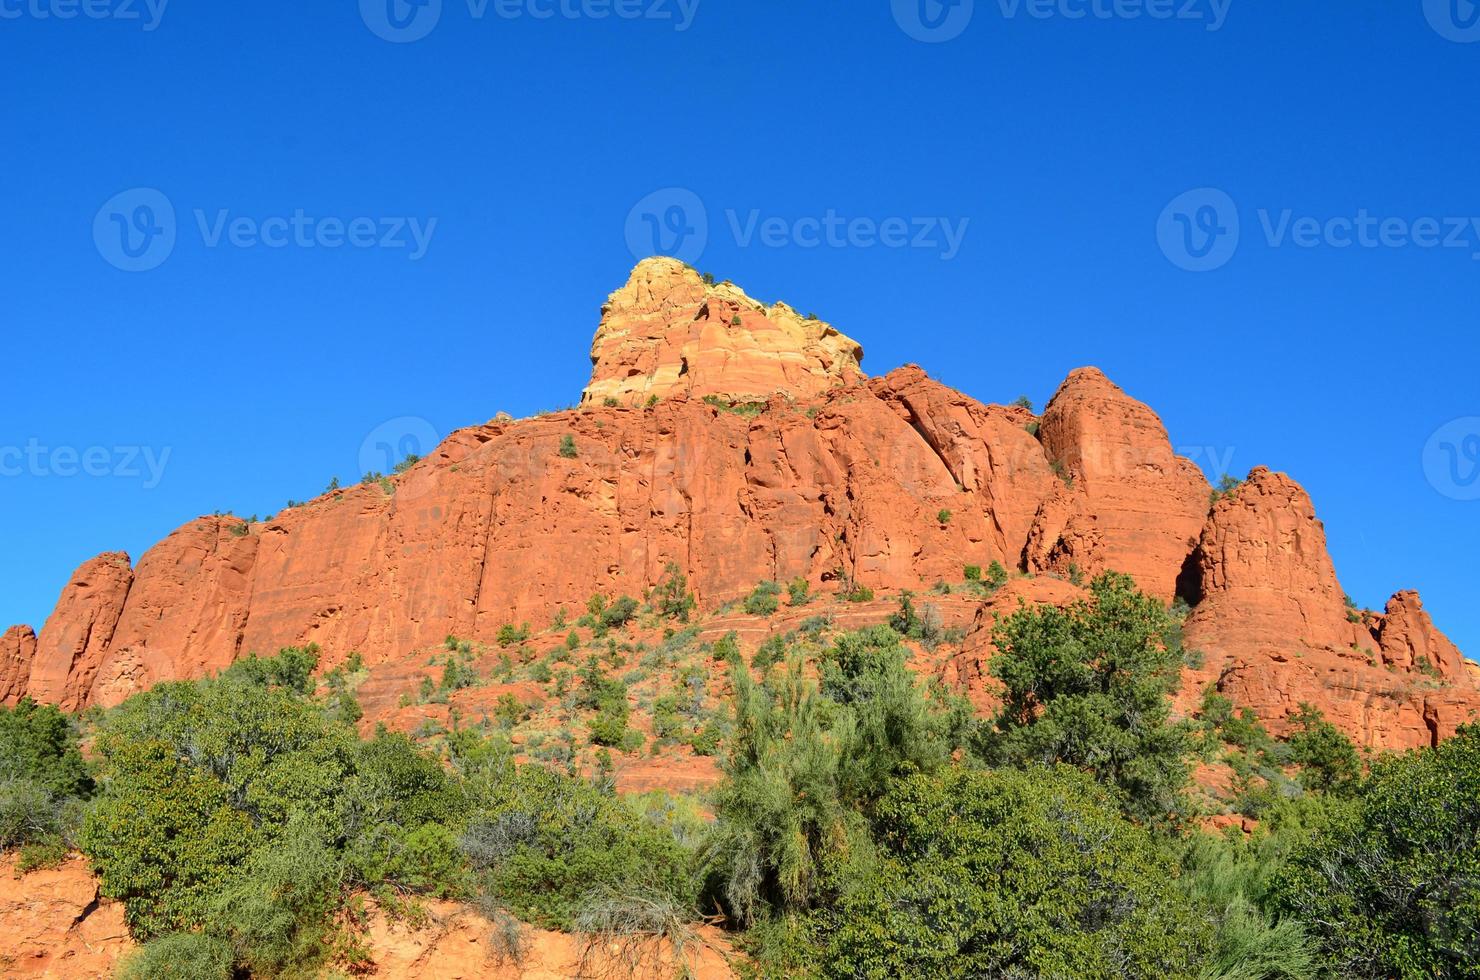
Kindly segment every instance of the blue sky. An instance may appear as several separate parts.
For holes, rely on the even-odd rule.
[[[101,550],[143,551],[186,519],[218,509],[265,514],[375,463],[378,443],[405,447],[506,410],[518,416],[576,401],[599,308],[654,230],[704,269],[828,318],[864,344],[872,373],[910,361],[983,400],[1046,399],[1071,368],[1093,363],[1163,415],[1175,442],[1213,474],[1265,464],[1293,474],[1314,494],[1344,586],[1361,604],[1380,606],[1397,587],[1419,587],[1438,623],[1473,654],[1480,650],[1473,556],[1480,551],[1480,333],[1480,197],[1475,193],[1480,32],[1470,0],[1257,3],[1228,0],[977,0],[947,8],[917,0],[770,3],[757,0],[461,0],[199,4],[83,0],[0,0],[0,158],[6,178],[3,317],[7,368],[0,390],[0,623],[41,623],[75,565]]]

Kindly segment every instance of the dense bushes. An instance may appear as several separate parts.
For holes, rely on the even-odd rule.
[[[1184,658],[1173,617],[1120,576],[1103,575],[1068,609],[1024,608],[1000,622],[991,672],[1003,685],[1002,709],[986,720],[910,668],[912,647],[889,625],[836,635],[822,618],[743,655],[736,633],[700,648],[695,627],[654,650],[616,644],[560,675],[565,706],[586,712],[594,744],[641,745],[629,714],[647,710],[657,742],[719,753],[723,780],[706,801],[615,795],[609,757],[593,779],[515,763],[511,736],[490,721],[432,735],[431,748],[383,730],[363,739],[350,727],[359,658],[316,681],[316,647],[245,659],[212,681],[163,684],[89,720],[89,770],[71,719],[28,702],[0,714],[0,845],[60,848],[77,839],[142,945],[120,970],[124,978],[302,977],[363,966],[360,904],[367,893],[393,914],[426,895],[472,902],[487,916],[491,949],[516,964],[531,947],[524,923],[585,933],[603,946],[623,946],[636,934],[684,940],[701,911],[723,913],[761,978],[1133,977],[1276,980],[1480,975],[1480,729],[1467,729],[1437,749],[1367,760],[1313,708],[1301,707],[1283,739],[1212,690],[1191,720],[1172,717],[1168,696]],[[1199,758],[1228,764],[1238,811],[1258,817],[1258,829],[1219,836],[1199,830],[1189,767]],[[635,601],[596,598],[586,608],[592,633],[623,627],[638,615]],[[686,581],[671,567],[669,585],[651,596],[656,614],[680,622],[691,609]],[[728,718],[715,714],[707,665],[677,659],[686,648],[730,668]],[[923,614],[904,596],[893,622],[923,640]],[[633,650],[644,653],[643,671],[611,677]],[[523,708],[511,699],[492,714],[517,724]],[[780,587],[756,591],[768,610]],[[654,686],[649,669],[673,670]]]
[[[570,931],[592,892],[661,898],[692,916],[696,898],[689,851],[678,842],[671,831],[642,818],[629,804],[591,785],[538,767],[520,767],[471,821],[459,844],[483,879],[488,894],[523,920]]]
[[[596,892],[660,896],[675,914],[693,916],[695,887],[687,849],[668,829],[642,819],[624,803],[590,783],[537,768],[514,768],[505,742],[463,730],[446,740],[450,767],[403,736],[382,731],[365,741],[307,693],[314,685],[295,653],[286,659],[248,660],[213,681],[159,685],[105,716],[97,738],[101,790],[81,837],[107,895],[122,900],[132,933],[146,944],[127,968],[135,975],[215,976],[222,962],[241,975],[269,977],[308,972],[354,944],[341,941],[343,904],[353,888],[377,894],[484,897],[535,922],[571,929],[586,895]]]
[[[872,813],[881,857],[867,875],[850,883],[834,913],[824,974],[838,978],[1055,976],[1082,978],[1195,977],[1212,941],[1200,911],[1165,872],[1165,854],[1149,834],[1123,821],[1110,797],[1082,774],[1064,768],[986,772],[954,768],[936,776],[915,775],[898,781]]]
[[[1351,801],[1332,801],[1324,819],[1278,874],[1273,887],[1273,907],[1307,923],[1319,946],[1322,961],[1332,975],[1356,978],[1480,977],[1480,729],[1469,727],[1435,749],[1413,752],[1379,762]]]
[[[1067,764],[1090,772],[1120,793],[1127,813],[1139,820],[1157,821],[1181,816],[1186,805],[1181,793],[1189,778],[1190,729],[1170,721],[1169,695],[1177,686],[1185,657],[1176,639],[1176,625],[1160,602],[1137,591],[1129,577],[1107,572],[1090,584],[1091,597],[1064,608],[1046,605],[1021,610],[1001,622],[993,634],[999,654],[991,663],[991,672],[1003,684],[1003,703],[981,744],[987,760],[999,764]]]
[[[53,707],[39,705],[26,697],[13,709],[0,708],[0,851],[21,848],[23,866],[28,867],[51,862],[62,854],[75,837],[82,814],[83,801],[93,792],[93,782],[79,752],[77,732],[72,722]]]

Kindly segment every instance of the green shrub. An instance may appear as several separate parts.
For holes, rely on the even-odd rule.
[[[964,568],[964,579],[969,582],[975,582],[982,580],[982,568],[978,565],[966,565]]]
[[[787,587],[789,606],[796,607],[806,605],[811,599],[809,584],[805,578],[797,577],[790,582]]]
[[[339,902],[339,891],[346,874],[341,859],[318,836],[320,830],[305,822],[294,827],[277,847],[257,849],[228,887],[214,899],[209,920],[210,931],[228,938],[236,965],[254,976],[279,976],[293,969],[301,970],[323,961],[327,948],[325,937],[331,926],[331,917]]]
[[[1320,710],[1303,702],[1290,719],[1294,729],[1288,738],[1289,761],[1300,766],[1299,780],[1308,790],[1342,794],[1355,790],[1361,776],[1361,764],[1356,748],[1340,730],[1324,719]]]
[[[781,589],[778,583],[768,581],[760,583],[746,599],[743,604],[744,612],[750,615],[765,616],[773,615],[779,608],[779,602],[778,597]]]
[[[949,509],[940,509],[936,515],[936,519],[939,524],[943,526],[949,524],[953,515]]]
[[[601,624],[607,628],[612,629],[621,628],[634,618],[638,608],[637,600],[627,596],[622,596],[617,599],[601,613]]]
[[[231,946],[222,938],[196,933],[176,933],[148,943],[129,955],[121,964],[117,976],[119,980],[231,980],[233,973],[233,956]]]
[[[578,451],[573,436],[568,434],[562,436],[559,447],[558,453],[562,458],[573,459],[578,458]]]
[[[689,591],[686,577],[677,562],[670,562],[665,569],[665,576],[654,589],[653,595],[654,607],[658,615],[687,623],[695,606],[694,595]]]
[[[1276,877],[1273,887],[1273,909],[1304,921],[1316,942],[1321,965],[1329,976],[1358,977],[1480,977],[1480,915],[1480,758],[1480,729],[1470,725],[1436,748],[1410,752],[1379,761],[1353,800],[1329,800],[1322,819]]]
[[[821,689],[803,677],[800,660],[755,682],[744,668],[733,667],[734,731],[723,768],[725,779],[713,794],[717,823],[707,857],[723,885],[723,902],[736,918],[750,923],[771,913],[801,913],[827,900],[847,874],[848,862],[869,852],[863,811],[888,790],[889,780],[903,771],[931,771],[946,762],[960,738],[959,716],[931,703],[905,665],[906,653],[893,631],[882,627],[842,636],[823,664]]]
[[[509,693],[503,693],[497,700],[493,714],[503,728],[512,729],[522,721],[529,717],[530,711],[513,695]]]
[[[1007,583],[1009,576],[1007,571],[1000,561],[993,560],[988,567],[986,575],[986,583],[993,588],[999,588]]]
[[[101,894],[122,901],[130,931],[141,942],[200,927],[207,921],[211,903],[259,842],[260,833],[248,814],[232,806],[233,797],[221,780],[183,761],[169,743],[161,740],[133,741],[113,737],[102,748],[108,782],[83,827],[82,845],[100,876]]]
[[[628,804],[588,784],[537,766],[526,766],[492,791],[461,839],[461,845],[492,899],[522,919],[547,928],[572,930],[590,892],[597,889],[664,894],[692,917],[697,894],[688,851],[668,831],[640,818]]]
[[[0,851],[18,847],[30,850],[30,862],[48,862],[74,838],[81,818],[81,804],[93,791],[93,781],[78,749],[78,737],[73,722],[51,705],[40,705],[24,696],[14,709],[0,708]]]
[[[496,639],[500,647],[508,647],[515,644],[523,643],[528,640],[530,633],[529,623],[525,623],[518,627],[511,624],[506,624],[501,627]]]
[[[331,721],[321,706],[298,693],[299,684],[262,686],[259,678],[275,673],[261,662],[201,684],[165,683],[131,699],[104,717],[96,743],[103,788],[83,827],[81,842],[100,876],[103,894],[122,900],[131,930],[142,942],[178,931],[220,926],[216,898],[231,892],[244,867],[255,867],[308,827],[342,859],[351,880],[371,885],[389,882],[408,889],[447,893],[459,886],[452,871],[427,857],[425,824],[459,826],[468,809],[461,791],[434,757],[421,752],[404,736],[382,733],[362,743],[349,728]]]
[[[786,643],[781,634],[773,634],[760,645],[752,656],[750,663],[753,669],[763,671],[783,661],[786,653]]]
[[[824,974],[833,978],[1009,976],[1195,978],[1212,941],[1200,912],[1165,872],[1166,856],[1149,835],[1123,820],[1107,795],[1081,774],[1066,770],[980,772],[955,769],[938,776],[915,775],[902,779],[879,805],[873,822],[882,860],[844,892],[827,945]]]
[[[1127,812],[1140,819],[1158,821],[1177,818],[1186,808],[1183,791],[1189,780],[1190,727],[1170,722],[1170,694],[1178,686],[1184,661],[1176,627],[1160,600],[1139,593],[1130,577],[1107,572],[1092,583],[1091,597],[1064,608],[1048,605],[1021,609],[999,623],[992,634],[998,653],[990,663],[991,674],[1003,683],[1003,701],[983,746],[987,760],[997,764],[1063,763],[1086,770],[1122,794]]]

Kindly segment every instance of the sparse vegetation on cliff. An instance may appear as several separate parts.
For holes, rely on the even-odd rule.
[[[488,682],[482,657],[501,656],[492,678],[516,686],[483,703],[483,721],[467,725],[454,699],[445,724],[424,718],[414,735],[356,732],[358,688],[370,672],[357,654],[322,674],[314,645],[242,660],[213,680],[163,684],[82,721],[93,748],[84,763],[76,721],[28,702],[0,716],[0,846],[80,844],[141,943],[121,976],[293,977],[364,966],[359,895],[414,923],[420,900],[448,896],[484,911],[491,945],[510,961],[529,952],[526,924],[583,933],[607,945],[658,935],[682,946],[702,914],[721,914],[759,977],[1135,976],[1197,980],[1313,980],[1338,977],[1473,976],[1475,824],[1480,818],[1480,732],[1469,728],[1438,749],[1372,761],[1313,708],[1302,705],[1282,738],[1212,689],[1190,718],[1173,716],[1169,695],[1184,659],[1177,616],[1111,572],[1066,606],[1023,606],[998,621],[988,668],[1001,687],[1000,707],[984,717],[915,662],[946,638],[933,605],[901,592],[886,625],[839,633],[825,613],[741,651],[740,633],[701,643],[705,623],[676,628],[694,610],[685,578],[671,565],[647,602],[593,595],[582,621],[592,641],[573,668],[580,633],[507,625],[497,647],[450,636],[424,665],[422,701],[437,705]],[[704,804],[658,791],[626,798],[613,791],[626,764],[651,757],[700,759],[716,755],[721,779]],[[1209,798],[1190,772],[1214,763],[1230,774],[1227,803],[1250,829],[1217,836],[1202,829]],[[745,603],[751,616],[783,615],[777,583],[763,583]],[[980,591],[1007,582],[1008,571],[998,561],[965,576]],[[788,588],[793,606],[809,594],[804,580]],[[527,690],[544,687],[556,715]]]

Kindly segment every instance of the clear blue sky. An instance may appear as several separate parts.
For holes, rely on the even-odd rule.
[[[621,8],[670,17],[596,18],[613,3],[537,0],[331,3],[175,4],[88,0],[105,18],[59,18],[75,0],[0,0],[0,160],[5,176],[3,421],[0,487],[0,621],[40,624],[75,565],[101,550],[143,551],[183,521],[215,509],[266,513],[359,474],[366,437],[389,420],[415,416],[440,433],[508,411],[518,416],[575,402],[588,373],[587,349],[602,299],[626,277],[647,221],[629,210],[655,190],[685,188],[652,210],[665,235],[674,201],[701,201],[709,228],[697,266],[830,319],[866,346],[866,368],[878,374],[909,360],[982,400],[1046,399],[1070,368],[1093,363],[1161,413],[1177,443],[1212,471],[1264,464],[1290,472],[1314,494],[1345,587],[1362,604],[1380,606],[1397,587],[1420,587],[1439,624],[1473,655],[1480,651],[1475,562],[1480,536],[1479,464],[1480,232],[1465,224],[1458,248],[1421,247],[1446,219],[1479,216],[1480,52],[1465,0],[1449,22],[1448,0],[1192,4],[1193,19],[1069,16],[1089,5],[977,0],[973,9],[884,0],[839,3],[619,0]],[[833,214],[890,230],[888,219],[969,221],[958,247],[886,247],[862,233],[814,246],[807,219]],[[437,220],[425,249],[301,246],[334,226],[273,224],[295,216],[373,219],[360,233],[379,241],[387,219]],[[1292,222],[1360,217],[1402,221],[1367,248],[1339,225],[1297,237]],[[150,272],[122,272],[168,242],[159,198],[115,194],[153,188],[175,213],[173,250]],[[168,456],[156,486],[147,462],[111,452],[130,445]],[[736,235],[735,223],[778,218],[771,237]],[[97,448],[87,474],[58,447]]]

